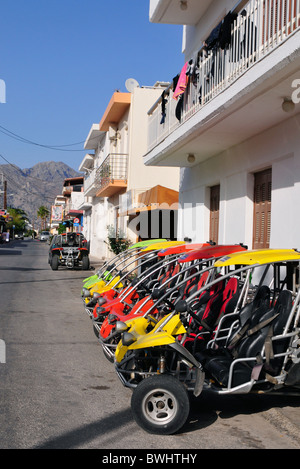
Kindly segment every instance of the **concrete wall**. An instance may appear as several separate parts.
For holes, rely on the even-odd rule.
[[[180,185],[180,192],[179,237],[190,236],[195,243],[209,240],[209,201],[210,187],[220,183],[220,206],[219,243],[236,243],[243,242],[252,249],[254,173],[272,167],[271,231],[270,247],[285,248],[300,248],[300,222],[298,204],[300,193],[300,114],[270,129],[193,168],[181,168]]]
[[[179,185],[179,168],[158,167],[160,168],[145,166],[143,156],[147,150],[148,126],[148,117],[147,112],[159,97],[162,93],[163,89],[141,88],[135,88],[132,97],[129,120],[130,124],[129,129],[129,150],[128,185],[127,190],[136,189],[148,189],[157,185],[161,185],[174,190],[178,191]]]

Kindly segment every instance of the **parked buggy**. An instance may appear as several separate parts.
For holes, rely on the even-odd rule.
[[[294,250],[271,250],[251,251],[232,254],[216,261],[209,272],[209,282],[185,300],[178,302],[172,312],[158,322],[152,317],[153,323],[149,331],[149,319],[142,317],[127,323],[117,323],[116,329],[123,332],[115,353],[115,365],[117,373],[123,385],[132,388],[131,408],[136,422],[147,432],[161,434],[171,434],[177,432],[186,422],[190,409],[190,393],[199,396],[206,388],[219,395],[258,393],[262,394],[275,393],[300,393],[300,299],[299,276],[300,253]],[[233,310],[227,314],[222,306],[227,300],[225,293],[229,283],[236,283],[238,293]],[[216,305],[219,313],[215,322]]]

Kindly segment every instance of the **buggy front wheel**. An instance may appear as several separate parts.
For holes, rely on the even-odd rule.
[[[54,270],[58,270],[59,261],[59,257],[57,255],[53,255],[51,261],[51,269]]]
[[[141,428],[148,432],[163,435],[168,435],[173,434],[179,430],[184,424],[188,418],[190,407],[189,397],[187,391],[181,382],[172,376],[168,375],[159,375],[157,376],[152,376],[143,380],[134,388],[131,400],[131,407],[134,418]]]
[[[89,262],[89,257],[86,255],[85,254],[82,258],[82,270],[88,270],[89,268],[90,263]]]

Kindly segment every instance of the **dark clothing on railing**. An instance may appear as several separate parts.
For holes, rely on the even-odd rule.
[[[213,30],[205,41],[204,43],[207,50],[212,50],[219,47],[222,49],[228,48],[230,44],[231,40],[231,27],[234,21],[237,17],[237,14],[229,12],[225,17]]]

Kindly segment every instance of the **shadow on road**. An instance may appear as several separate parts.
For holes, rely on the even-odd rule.
[[[19,284],[32,283],[51,282],[55,282],[68,281],[72,280],[72,277],[68,277],[64,278],[60,278],[48,279],[50,278],[42,279],[32,279],[28,280],[14,281],[0,282],[1,285],[8,284]],[[81,279],[85,279],[86,277],[87,276],[80,277],[76,276],[78,277],[74,277],[74,280]],[[37,270],[41,270],[45,271],[47,269],[35,269]]]
[[[47,271],[50,269],[44,268],[40,268],[22,267],[16,267],[4,266],[0,266],[0,270],[15,271],[21,271],[19,272],[28,271]]]
[[[0,249],[0,255],[22,255],[22,251],[10,249]]]
[[[108,437],[111,441],[115,441],[119,436],[116,435],[116,431],[126,426],[133,421],[130,409],[128,409],[112,414],[100,420],[78,428],[49,440],[32,448],[33,449],[66,449],[79,448],[86,443],[102,436]],[[123,431],[128,434],[128,428]],[[108,442],[106,438],[106,445]],[[112,432],[111,436],[108,435]]]
[[[202,396],[192,401],[190,415],[188,421],[178,434],[188,433],[211,426],[218,418],[224,419],[231,418],[238,415],[246,415],[265,412],[272,408],[288,406],[298,408],[299,406],[299,397],[291,396],[258,396],[254,395],[248,396],[216,396],[208,392],[204,392]],[[120,431],[124,426],[124,432],[128,433],[126,426],[134,422],[130,408],[110,415],[100,420],[81,427],[56,437],[32,448],[35,449],[66,449],[79,448],[95,439],[102,437],[106,437],[105,444],[109,443],[117,438],[116,431]],[[137,426],[135,431],[140,430]],[[130,432],[134,431],[131,426]]]
[[[209,391],[205,391],[197,398],[192,397],[191,404],[191,409],[189,418],[182,430],[185,434],[196,430],[205,428],[213,424],[218,418],[226,420],[238,415],[248,415],[266,412],[271,409],[280,409],[286,407],[299,408],[299,396],[289,395],[277,395],[273,394],[263,395],[247,394],[249,395],[224,396],[216,395]]]

